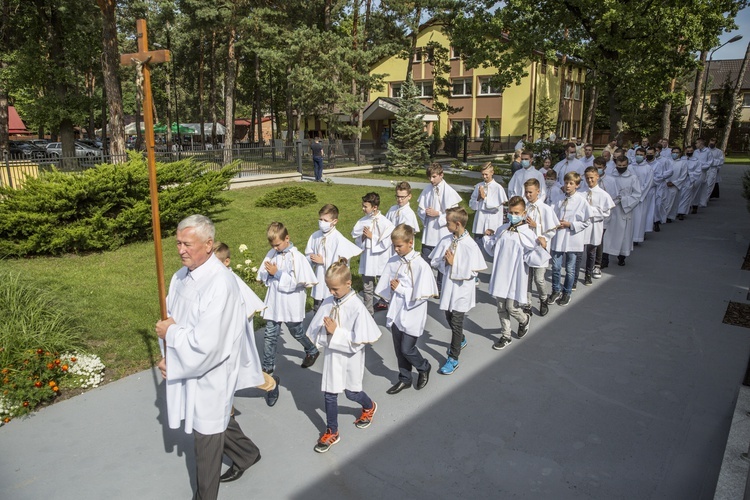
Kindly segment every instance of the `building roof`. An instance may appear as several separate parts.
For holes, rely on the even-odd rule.
[[[727,60],[712,60],[709,70],[709,91],[717,91],[722,88],[728,76],[731,83],[734,85],[739,74],[743,59],[729,59]],[[741,89],[750,89],[750,67],[745,72]]]
[[[30,133],[29,132],[16,110],[13,106],[8,106],[9,131],[9,135],[24,134]]]
[[[379,97],[366,108],[363,113],[363,120],[380,120],[393,118],[401,104],[401,99],[388,97]],[[436,111],[420,103],[418,108],[423,117],[423,121],[428,122],[438,121],[438,115]]]

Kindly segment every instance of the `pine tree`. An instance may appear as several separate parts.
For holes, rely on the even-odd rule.
[[[481,146],[480,151],[483,155],[489,155],[491,152],[491,127],[489,115],[487,115],[484,124],[483,137],[483,141]]]
[[[402,89],[402,95],[399,108],[396,113],[392,137],[387,146],[388,150],[386,154],[389,172],[395,173],[399,175],[410,175],[429,161],[428,147],[429,139],[424,130],[423,113],[417,96],[419,92],[410,77],[405,83]]]

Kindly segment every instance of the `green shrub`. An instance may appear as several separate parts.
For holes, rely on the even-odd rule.
[[[526,149],[530,149],[534,154],[534,165],[539,168],[543,166],[544,159],[548,157],[552,159],[552,165],[556,164],[565,151],[565,144],[561,143],[554,143],[545,140],[537,142],[526,142],[525,145]]]
[[[300,186],[289,186],[270,191],[256,201],[255,206],[261,208],[280,208],[285,209],[293,207],[302,207],[317,202],[317,196],[311,191]]]
[[[129,162],[118,165],[103,164],[79,174],[72,174],[55,171],[27,179],[23,189],[0,188],[0,256],[54,255],[95,251],[111,250],[130,242],[145,240],[151,238],[151,213],[147,163],[141,155],[131,154]],[[197,212],[209,216],[228,203],[221,194],[238,168],[234,164],[217,171],[206,171],[202,165],[187,159],[175,162],[157,165],[161,228],[174,228],[182,218]]]

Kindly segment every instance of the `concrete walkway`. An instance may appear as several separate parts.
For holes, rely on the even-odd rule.
[[[460,358],[460,369],[449,378],[434,373],[426,389],[387,396],[384,391],[397,379],[395,358],[388,332],[368,351],[365,390],[380,404],[372,426],[362,431],[351,425],[360,411],[344,397],[340,398],[340,443],[322,456],[311,450],[325,422],[320,384],[321,362],[308,371],[298,367],[302,354],[298,344],[285,332],[277,366],[282,386],[280,403],[269,409],[258,392],[248,391],[236,399],[239,423],[261,448],[263,459],[236,482],[221,486],[221,498],[312,499],[335,498],[712,499],[738,392],[750,354],[750,330],[721,323],[729,300],[745,302],[750,274],[739,269],[750,242],[750,219],[739,189],[743,166],[724,167],[721,199],[685,221],[664,225],[661,233],[649,235],[623,267],[611,267],[590,287],[579,286],[569,307],[552,306],[549,316],[532,318],[530,333],[501,352],[490,349],[499,332],[495,307],[487,292],[488,273],[481,276],[478,303],[466,322],[468,346]],[[0,429],[0,498],[7,500],[70,497],[81,499],[186,499],[192,497],[193,438],[164,426],[163,381],[147,370],[57,404]],[[450,336],[442,312],[432,302],[425,335],[419,345],[436,369],[443,361]]]

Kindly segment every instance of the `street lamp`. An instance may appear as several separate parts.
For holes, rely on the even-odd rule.
[[[744,37],[741,35],[737,35],[732,38],[726,42],[725,42],[711,51],[705,73],[705,77],[704,81],[701,111],[699,126],[698,136],[700,139],[702,132],[703,120],[703,116],[705,108],[706,102],[706,97],[708,78],[713,54],[718,50],[724,46],[731,43],[738,41]]]

